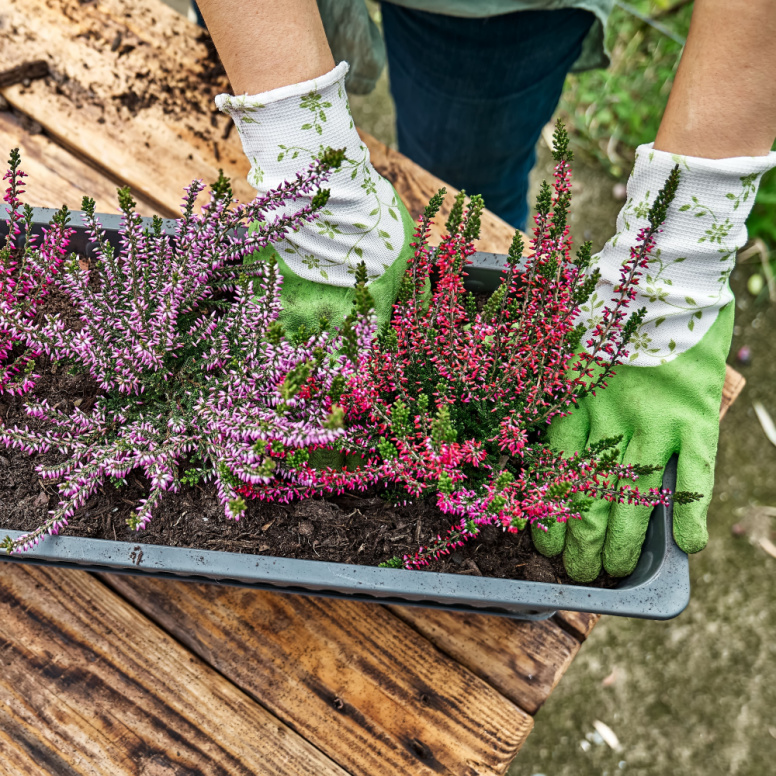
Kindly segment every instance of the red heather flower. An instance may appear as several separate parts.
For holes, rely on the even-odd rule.
[[[2,179],[8,183],[4,197],[8,233],[4,245],[0,250],[0,307],[5,313],[29,322],[52,284],[64,257],[72,229],[67,228],[67,212],[64,208],[56,214],[49,229],[44,230],[41,246],[36,246],[38,239],[32,232],[32,209],[21,202],[25,174],[20,168],[19,148],[11,150],[8,169]],[[35,359],[39,353],[34,349],[22,349],[20,339],[12,329],[0,325],[0,394],[4,393],[22,395],[33,385],[36,375],[32,374]],[[18,238],[24,233],[24,242],[20,245]]]
[[[616,466],[613,451],[620,439],[609,439],[566,459],[543,443],[543,433],[553,416],[567,413],[580,396],[605,384],[604,379],[627,354],[626,343],[641,314],[625,315],[640,273],[648,261],[660,221],[641,234],[602,322],[588,342],[589,351],[578,352],[584,329],[577,321],[579,307],[594,290],[598,273],[588,271],[591,258],[589,242],[571,259],[568,223],[571,157],[565,132],[559,125],[555,137],[555,172],[553,189],[545,184],[539,196],[530,256],[522,267],[523,244],[516,232],[501,285],[482,308],[464,286],[465,269],[478,231],[483,200],[473,196],[467,209],[460,194],[447,223],[448,234],[435,252],[428,245],[431,220],[440,207],[444,191],[436,195],[417,224],[410,261],[395,305],[392,323],[369,347],[357,354],[358,363],[340,400],[348,432],[337,441],[337,449],[361,456],[361,465],[356,471],[307,471],[309,489],[301,494],[338,492],[378,482],[396,487],[409,499],[435,495],[437,507],[461,520],[416,555],[389,563],[413,568],[447,553],[479,532],[481,525],[492,524],[512,533],[530,524],[581,518],[593,497],[649,505],[665,501],[667,494],[655,488],[646,493],[617,482],[653,470],[649,467]]]

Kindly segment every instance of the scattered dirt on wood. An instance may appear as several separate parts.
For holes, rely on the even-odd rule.
[[[72,8],[70,14],[80,29],[78,36],[81,46],[109,55],[107,61],[114,64],[111,82],[96,81],[90,65],[84,61],[79,67],[57,62],[55,58],[25,62],[20,66],[0,72],[0,86],[23,82],[27,87],[32,79],[47,78],[58,94],[67,97],[78,110],[88,105],[104,113],[107,105],[113,105],[126,118],[136,118],[153,106],[185,124],[186,129],[197,135],[203,134],[199,126],[191,125],[190,112],[211,114],[212,136],[199,137],[209,144],[221,138],[231,120],[216,109],[213,99],[217,94],[230,91],[229,81],[211,38],[207,30],[198,30],[191,50],[196,53],[193,61],[184,66],[175,66],[162,59],[158,61],[149,53],[154,46],[127,27],[117,27],[114,21],[98,10],[76,14]],[[26,34],[31,49],[35,49],[38,43],[37,32],[27,29]]]
[[[146,530],[135,532],[126,525],[127,518],[149,489],[140,470],[129,474],[127,485],[117,488],[107,482],[69,522],[67,535],[242,553],[368,565],[411,552],[451,526],[452,520],[426,501],[392,506],[376,490],[280,505],[250,500],[246,514],[237,522],[226,518],[212,483],[183,488],[178,494],[167,494]],[[494,528],[484,528],[479,538],[428,568],[433,571],[537,581],[570,583],[560,558],[547,559],[534,550],[529,531],[511,535]],[[40,479],[35,470],[36,464],[60,462],[65,457],[56,452],[30,456],[20,451],[0,447],[0,537],[3,529],[34,530],[58,503],[56,484]],[[38,360],[40,378],[32,394],[47,398],[50,404],[68,412],[76,405],[86,412],[95,401],[98,386],[87,376],[64,373],[45,359]],[[26,416],[23,399],[4,397],[0,406],[0,422],[10,425],[34,425],[39,422]],[[63,293],[54,290],[38,314],[59,312],[71,329],[83,326]],[[618,581],[603,574],[592,586],[613,587]]]

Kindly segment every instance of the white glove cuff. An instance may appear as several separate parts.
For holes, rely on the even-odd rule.
[[[733,298],[728,283],[737,252],[747,241],[746,220],[752,208],[762,174],[776,165],[776,152],[762,157],[737,157],[718,160],[678,155],[655,149],[649,144],[638,147],[635,164],[627,186],[627,200],[617,219],[617,232],[594,260],[602,276],[594,296],[581,311],[592,327],[613,295],[613,287],[619,282],[620,268],[627,259],[640,230],[648,224],[648,212],[674,166],[679,165],[680,181],[664,225],[658,236],[649,267],[640,281],[638,294],[630,309],[647,308],[647,318],[631,342],[629,363],[640,366],[654,365],[671,360],[697,343],[713,323],[719,310]]]
[[[286,99],[300,96],[316,90],[321,90],[345,78],[349,70],[348,62],[342,61],[334,69],[323,75],[300,83],[284,86],[255,95],[248,95],[234,96],[226,94],[215,95],[215,102],[218,109],[234,118],[246,112],[269,105]]]
[[[342,62],[331,71],[315,79],[254,95],[217,95],[215,104],[235,120],[245,153],[252,165],[247,181],[261,192],[266,193],[305,168],[328,147],[345,150],[345,160],[339,169],[332,171],[324,187],[330,190],[329,201],[316,221],[303,227],[276,246],[280,256],[299,277],[330,285],[352,287],[357,263],[364,260],[370,280],[380,277],[395,260],[405,241],[401,207],[391,184],[374,170],[366,147],[361,141],[352,119],[344,83],[349,64]],[[278,213],[295,212],[299,204],[290,203]]]

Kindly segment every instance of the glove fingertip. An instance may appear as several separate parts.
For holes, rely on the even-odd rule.
[[[708,507],[704,504],[697,504],[675,505],[673,532],[676,543],[682,551],[688,554],[700,552],[707,546],[709,536],[706,524],[706,512]],[[694,507],[693,514],[686,514]]]
[[[600,573],[602,566],[601,553],[591,552],[578,553],[574,551],[572,547],[567,547],[563,556],[565,570],[571,578],[577,582],[586,583],[594,581]]]
[[[614,577],[623,577],[627,576],[633,572],[638,562],[641,552],[641,543],[628,548],[624,548],[619,552],[613,552],[605,547],[603,555],[603,565],[606,572]]]
[[[680,451],[677,472],[677,490],[698,492],[702,494],[700,500],[674,505],[673,520],[673,533],[676,543],[684,552],[691,554],[703,550],[708,542],[707,514],[714,486],[714,468],[716,445],[716,438],[713,447],[706,439],[704,444],[700,441],[692,445],[687,445]]]
[[[558,555],[562,552],[565,542],[566,527],[564,523],[554,523],[545,530],[541,527],[537,525],[531,525],[531,534],[534,545],[537,551],[546,557],[553,557]]]

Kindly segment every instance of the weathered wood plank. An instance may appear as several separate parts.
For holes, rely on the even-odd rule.
[[[725,415],[727,411],[740,394],[745,386],[746,382],[745,378],[733,368],[729,365],[726,365],[726,373],[725,382],[723,387],[722,400],[720,411],[720,422]]]
[[[59,146],[43,134],[30,135],[19,120],[9,112],[0,112],[0,157],[4,164],[12,148],[19,147],[21,151],[21,169],[26,172],[24,201],[34,207],[45,207],[58,208],[64,205],[73,210],[80,209],[82,197],[87,195],[95,199],[97,212],[117,212],[117,199],[116,190],[122,182],[113,182],[103,174]],[[152,204],[135,192],[139,214],[152,216],[156,211]]]
[[[347,776],[342,769],[169,636],[91,575],[81,572],[35,568],[5,563],[0,570],[0,771],[11,774],[98,774],[102,776],[195,774],[304,776],[316,774]]]
[[[426,640],[382,607],[310,597],[119,576],[99,575],[115,590],[354,776],[457,774],[468,776],[503,773],[532,727],[533,719],[469,671],[440,653]]]
[[[216,111],[212,97],[228,88],[227,80],[205,77],[214,67],[208,52],[207,35],[157,0],[136,0],[129,9],[119,0],[102,0],[98,3],[80,3],[75,0],[8,0],[0,11],[0,69],[8,69],[35,58],[46,59],[51,75],[26,87],[14,84],[1,92],[15,108],[36,119],[57,142],[88,156],[91,162],[144,195],[165,216],[177,216],[183,188],[194,177],[214,181],[221,166],[232,179],[236,197],[246,201],[256,195],[245,179],[249,169],[236,132],[224,136],[232,120]],[[363,135],[378,170],[391,180],[411,211],[417,215],[443,183],[376,139]],[[507,252],[514,230],[490,212],[483,214],[481,250]],[[447,210],[443,209],[434,234],[440,235]],[[449,187],[448,210],[456,190]]]
[[[0,69],[6,69],[33,58],[47,59],[51,75],[28,86],[16,85],[3,89],[3,94],[14,107],[37,120],[58,143],[87,155],[89,159],[149,198],[164,216],[177,216],[184,186],[196,176],[215,181],[220,165],[233,180],[236,196],[244,200],[255,195],[245,179],[248,167],[235,132],[215,165],[213,143],[223,130],[209,125],[219,84],[207,85],[202,78],[208,65],[206,46],[196,41],[196,28],[162,3],[135,2],[130,10],[118,2],[80,3],[76,1],[8,0],[0,11]]]
[[[582,641],[588,637],[601,616],[601,615],[582,612],[564,611],[559,611],[553,617],[562,627]]]
[[[411,607],[390,606],[390,610],[437,646],[441,650],[469,669],[527,712],[535,714],[546,700],[577,653],[580,642],[552,621],[521,622],[478,614],[463,614]]]

